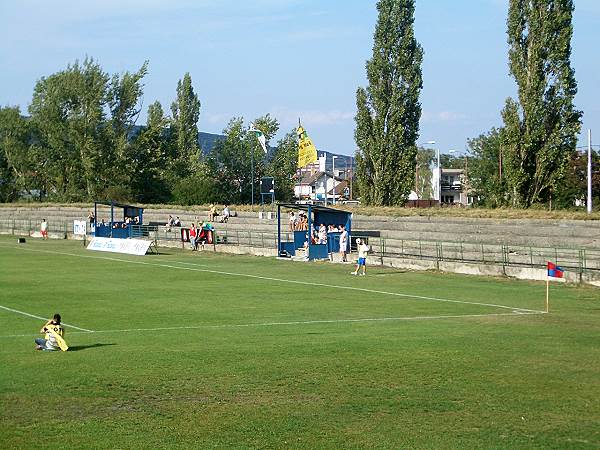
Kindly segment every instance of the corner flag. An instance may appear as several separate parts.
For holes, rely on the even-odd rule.
[[[551,262],[547,262],[548,277],[551,278],[563,278],[563,274],[564,272],[562,268]]]
[[[546,312],[549,312],[549,280],[566,281],[563,277],[564,271],[561,267],[553,263],[548,261],[547,264],[547,268],[546,291]]]

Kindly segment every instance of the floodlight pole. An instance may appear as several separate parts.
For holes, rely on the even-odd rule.
[[[254,145],[251,145],[251,211],[254,211],[254,160],[253,156],[254,152],[253,151]]]
[[[277,206],[277,256],[279,257],[281,254],[281,206],[279,203]]]
[[[333,205],[337,204],[336,203],[335,190],[335,158],[336,160],[337,156],[332,156],[332,166],[333,184]]]
[[[590,214],[592,213],[592,144],[591,129],[588,129],[588,154],[587,177],[587,213]]]
[[[437,158],[437,188],[437,194],[440,207],[442,205],[441,192],[441,175],[440,156],[440,152],[439,148],[440,147],[436,148]]]

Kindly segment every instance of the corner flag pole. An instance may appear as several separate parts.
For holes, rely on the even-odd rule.
[[[546,284],[546,297],[545,308],[545,312],[548,313],[549,311],[549,277],[547,273]]]

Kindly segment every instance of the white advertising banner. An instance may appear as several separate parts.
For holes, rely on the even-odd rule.
[[[73,225],[73,234],[76,235],[86,235],[86,230],[87,222],[83,220],[74,220]]]
[[[151,241],[133,239],[122,239],[110,238],[94,237],[86,248],[90,250],[129,254],[142,256],[145,255],[151,243]]]

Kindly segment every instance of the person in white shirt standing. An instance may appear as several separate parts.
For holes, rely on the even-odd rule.
[[[48,224],[46,220],[47,219],[43,219],[41,223],[40,231],[41,231],[42,238],[46,240],[48,239]]]
[[[351,273],[354,275],[358,275],[359,270],[362,265],[362,271],[361,275],[366,275],[366,261],[367,255],[370,249],[368,245],[359,238],[357,238],[356,241],[358,249],[358,259],[355,271]]]
[[[339,240],[339,250],[342,260],[342,262],[347,262],[347,257],[346,257],[348,249],[348,233],[346,230],[344,225],[341,225],[341,232]]]

